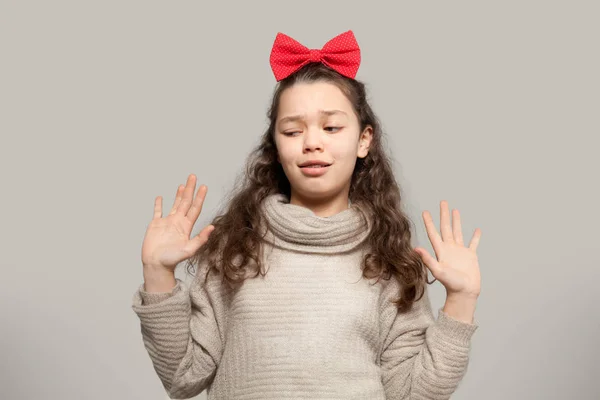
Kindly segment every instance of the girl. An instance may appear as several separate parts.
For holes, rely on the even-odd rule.
[[[472,335],[478,327],[472,317],[481,288],[476,250],[481,233],[478,228],[468,248],[463,243],[458,210],[454,210],[451,227],[447,202],[441,201],[441,238],[428,211],[422,214],[437,260],[422,248],[411,248],[410,221],[401,210],[401,195],[382,145],[383,135],[377,118],[367,102],[364,84],[354,79],[361,54],[351,30],[329,41],[322,49],[310,50],[286,35],[278,34],[271,53],[271,66],[278,82],[268,114],[270,124],[248,163],[245,180],[222,213],[191,240],[189,236],[203,206],[208,187],[201,185],[195,197],[196,177],[192,174],[177,190],[175,202],[167,217],[162,216],[162,197],[155,198],[154,216],[143,239],[142,256],[144,282],[135,293],[133,307],[140,320],[143,341],[160,380],[172,399],[192,398],[207,389],[208,399],[449,399],[466,372]],[[426,285],[428,269],[446,288],[447,301],[434,320]],[[187,289],[174,273],[176,265],[185,260],[199,272]]]

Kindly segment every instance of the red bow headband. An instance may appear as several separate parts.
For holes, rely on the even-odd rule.
[[[271,51],[270,60],[270,64],[277,81],[280,81],[310,62],[320,62],[343,75],[351,78],[355,77],[361,61],[360,49],[352,31],[350,30],[337,36],[330,40],[320,49],[309,49],[292,38],[282,33],[278,33],[276,37]]]

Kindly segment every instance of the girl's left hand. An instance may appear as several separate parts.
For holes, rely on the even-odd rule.
[[[440,206],[441,224],[440,222],[441,238],[436,229],[431,215],[427,210],[422,213],[427,233],[436,255],[437,261],[423,248],[419,247],[415,248],[435,278],[446,287],[447,295],[455,295],[476,298],[480,295],[481,282],[479,266],[476,251],[481,235],[481,230],[477,227],[468,248],[464,246],[461,227],[459,211],[454,208],[452,218],[452,227],[450,223],[450,215],[447,201],[441,201]]]

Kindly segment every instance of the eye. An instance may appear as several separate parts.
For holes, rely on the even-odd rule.
[[[283,132],[284,135],[287,136],[296,136],[293,134],[299,133],[299,131],[291,131],[287,132]]]
[[[325,130],[331,129],[335,129],[340,130],[341,128],[342,127],[327,126],[329,127],[325,127]]]

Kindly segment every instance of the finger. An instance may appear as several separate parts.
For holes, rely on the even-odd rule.
[[[154,212],[153,219],[157,219],[162,217],[162,200],[161,196],[157,196],[155,199],[154,208]]]
[[[424,222],[428,236],[436,255],[439,255],[439,250],[438,252],[439,247],[442,242],[441,238],[437,231],[431,215],[428,211],[424,211],[422,215],[423,216]]]
[[[202,209],[205,198],[208,190],[206,185],[200,185],[197,192],[196,196],[191,207],[187,214],[187,218],[193,223],[194,223],[200,214]]]
[[[439,276],[440,267],[439,264],[436,259],[431,256],[425,249],[419,248],[415,248],[415,251],[420,255],[422,259],[425,264],[436,278]]]
[[[181,201],[177,209],[177,213],[182,213],[185,217],[192,203],[193,196],[195,191],[196,182],[196,178],[194,174],[190,174],[188,177]]]
[[[449,210],[448,206],[448,202],[443,199],[440,203],[440,227],[442,239],[445,242],[453,242],[454,238],[452,232]]]
[[[185,250],[188,250],[188,253],[192,255],[207,242],[210,235],[214,230],[216,228],[212,225],[208,225],[198,234],[191,239],[188,245],[190,247]]]
[[[471,240],[469,248],[474,251],[476,251],[480,241],[481,233],[481,229],[477,228],[474,233],[472,240]]]
[[[170,215],[171,215],[176,213],[183,196],[184,187],[183,185],[179,185],[176,193],[176,197],[172,208],[169,214]]]
[[[458,210],[454,208],[452,218],[453,233],[454,239],[459,245],[464,246],[461,223],[460,214]]]

